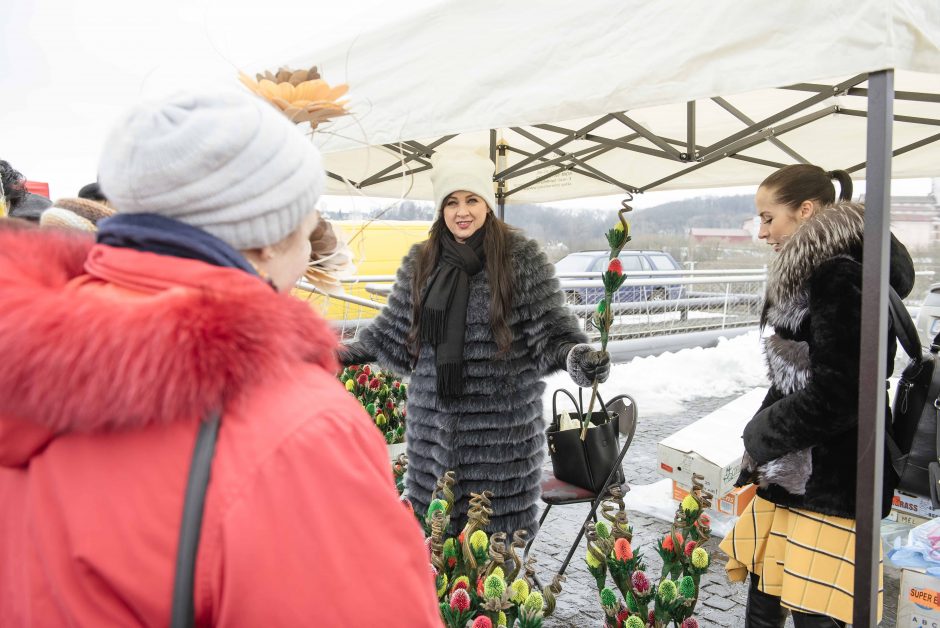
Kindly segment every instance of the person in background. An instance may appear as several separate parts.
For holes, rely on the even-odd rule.
[[[524,530],[535,533],[542,466],[546,450],[545,424],[542,413],[543,376],[565,368],[577,384],[586,387],[609,376],[609,356],[592,348],[566,305],[553,269],[535,241],[528,239],[494,215],[493,161],[473,152],[454,149],[433,155],[432,183],[437,215],[427,241],[415,245],[404,259],[385,309],[340,355],[344,364],[374,363],[410,378],[406,430],[408,460],[407,493],[419,516],[427,510],[436,481],[448,470],[456,474],[454,527],[457,532],[464,526],[471,493],[493,492],[493,512],[488,532]]]
[[[745,623],[748,628],[782,627],[789,611],[797,628],[843,626],[852,622],[854,574],[859,355],[864,207],[850,202],[853,183],[845,171],[828,172],[814,165],[792,165],[773,173],[759,186],[755,203],[761,223],[759,235],[777,254],[770,267],[761,324],[773,326],[774,334],[765,339],[764,348],[771,385],[763,404],[743,432],[745,455],[738,485],[757,482],[757,494],[720,546],[730,557],[726,567],[733,582],[751,577]],[[907,296],[914,285],[913,263],[905,247],[891,236],[890,283],[900,296]],[[896,478],[889,458],[885,458],[882,516],[887,516]],[[892,370],[896,348],[895,337],[889,330],[888,377]],[[837,204],[832,179],[840,181],[841,193]]]
[[[0,217],[21,217],[15,214],[21,204],[26,200],[29,194],[25,186],[25,177],[5,160],[0,160]]]
[[[135,107],[112,131],[100,159],[100,185],[121,213],[100,223],[97,238],[60,229],[0,230],[0,351],[8,367],[0,385],[0,620],[1,626],[168,626],[185,490],[200,421],[218,410],[221,418],[202,519],[194,582],[195,624],[206,626],[373,626],[383,617],[406,626],[440,626],[433,579],[420,528],[396,493],[383,440],[360,405],[337,382],[336,336],[309,306],[287,294],[310,260],[309,236],[317,227],[315,204],[326,180],[319,153],[283,115],[255,96],[214,92],[184,95]]]

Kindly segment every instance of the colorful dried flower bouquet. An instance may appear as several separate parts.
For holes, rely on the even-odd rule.
[[[655,584],[649,576],[641,552],[632,548],[633,531],[628,521],[619,487],[614,487],[609,498],[602,502],[602,520],[588,525],[586,562],[589,570],[596,580],[601,604],[605,611],[605,628],[665,628],[671,624],[676,628],[699,628],[693,613],[698,600],[700,579],[709,567],[709,555],[703,546],[710,536],[709,517],[703,511],[710,506],[711,495],[703,491],[700,476],[693,476],[693,490],[683,500],[677,509],[670,533],[658,541],[656,549],[663,562],[659,583]],[[608,574],[623,599],[607,586]]]
[[[344,369],[339,378],[349,392],[357,398],[370,416],[389,444],[404,443],[407,393],[407,385],[395,377],[391,372],[373,369],[370,365],[351,365]]]
[[[485,530],[492,512],[490,491],[471,495],[467,524],[457,537],[446,537],[454,502],[453,486],[457,480],[452,471],[438,481],[434,496],[422,521],[425,528],[443,621],[448,628],[540,628],[544,617],[553,614],[563,578],[556,576],[552,583],[539,592],[536,585],[534,559],[530,557],[524,565],[516,552],[526,545],[526,531],[516,531],[509,546],[504,532],[488,535]]]

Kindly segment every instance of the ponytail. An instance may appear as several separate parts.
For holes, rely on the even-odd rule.
[[[826,173],[829,178],[839,181],[840,193],[838,197],[838,201],[852,201],[853,186],[850,174],[843,170],[833,170]]]

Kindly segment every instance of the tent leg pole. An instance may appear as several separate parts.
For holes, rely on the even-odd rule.
[[[887,356],[887,297],[890,230],[890,195],[893,104],[893,70],[870,73],[868,80],[866,199],[863,254],[862,297],[858,407],[858,456],[856,492],[856,529],[853,625],[857,628],[874,628],[877,624],[878,596],[878,573],[880,558],[880,527],[883,478],[886,389],[884,384]]]

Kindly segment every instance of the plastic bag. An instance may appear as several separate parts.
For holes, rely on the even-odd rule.
[[[888,551],[887,556],[891,562],[900,567],[924,569],[931,575],[940,576],[940,519],[933,519],[914,528],[909,532],[907,542],[902,544],[900,538],[895,539],[894,547]]]

